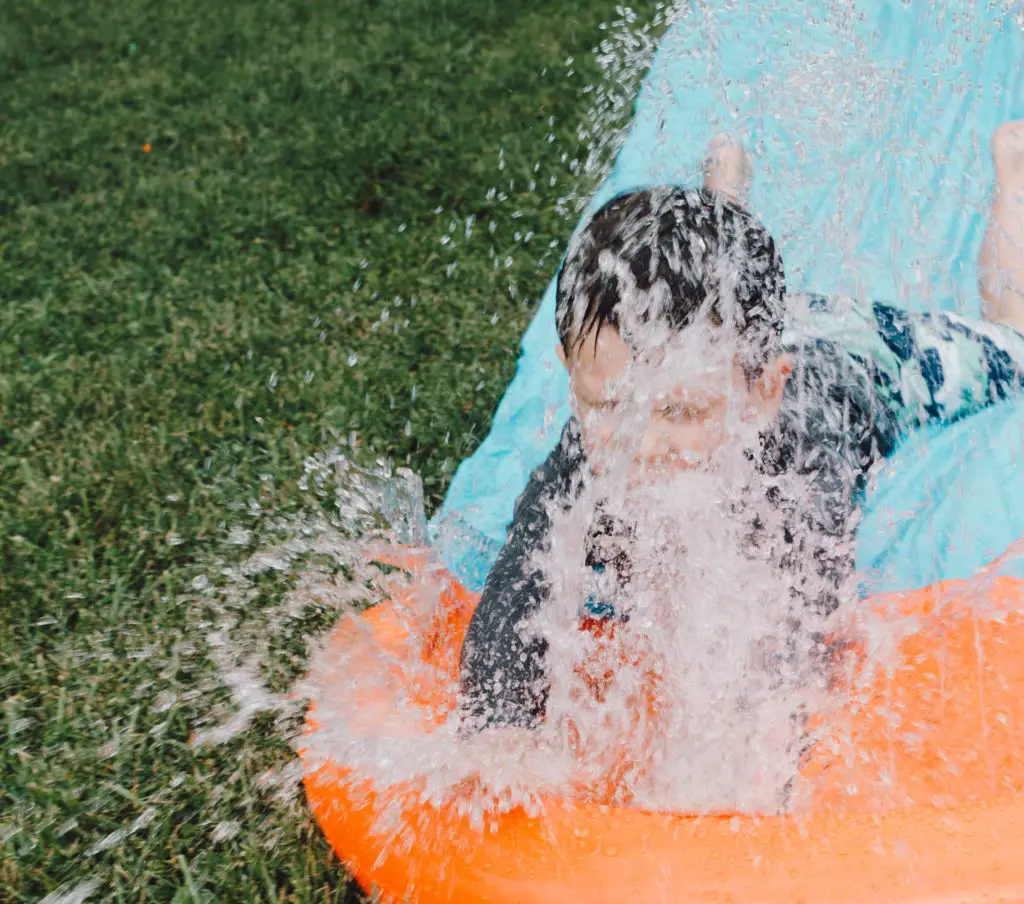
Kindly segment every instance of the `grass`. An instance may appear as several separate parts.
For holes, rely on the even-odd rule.
[[[474,449],[514,368],[517,343],[572,227],[555,202],[579,184],[560,155],[574,149],[602,22],[616,16],[613,0],[262,0],[23,0],[0,8],[0,700],[0,900],[31,901],[87,881],[97,900],[339,902],[346,894],[344,873],[296,799],[284,806],[257,779],[292,756],[271,725],[261,724],[224,748],[197,750],[187,743],[201,704],[182,691],[209,679],[213,668],[196,650],[188,590],[205,550],[222,541],[232,504],[288,504],[305,458],[345,436],[365,461],[383,455],[422,473],[431,504],[437,504],[457,463]]]

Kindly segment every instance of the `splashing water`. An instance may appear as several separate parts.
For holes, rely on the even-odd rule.
[[[264,674],[275,655],[278,666],[301,668],[307,650],[303,641],[290,653],[273,648],[276,641],[309,622],[331,622],[341,612],[356,611],[386,598],[393,583],[371,565],[370,552],[375,543],[423,543],[426,529],[421,481],[405,468],[394,471],[381,461],[373,471],[360,468],[338,451],[307,459],[300,488],[320,498],[333,493],[333,512],[318,508],[299,515],[277,516],[267,513],[258,537],[278,539],[235,565],[221,565],[215,583],[201,575],[195,587],[203,592],[197,622],[210,628],[206,638],[209,651],[231,693],[230,716],[211,711],[197,728],[193,744],[224,743],[246,728],[260,712],[292,712],[296,705],[293,694],[271,690]],[[291,585],[281,593],[280,602],[265,608],[265,617],[247,625],[246,616],[261,596],[260,580],[269,575],[285,576]],[[248,548],[256,539],[251,529],[235,528],[228,532],[228,544]]]
[[[768,547],[751,551],[747,530],[752,516],[773,517],[750,493],[749,461],[738,453],[754,441],[740,411],[729,412],[733,441],[711,473],[685,473],[640,485],[630,479],[630,446],[618,450],[587,484],[571,512],[552,511],[552,545],[537,561],[553,583],[551,603],[529,628],[548,642],[551,687],[546,722],[534,732],[466,736],[459,730],[457,661],[422,658],[436,645],[447,601],[445,578],[428,551],[422,485],[415,473],[383,463],[361,469],[349,448],[309,457],[295,509],[286,515],[254,503],[233,513],[221,544],[191,588],[186,628],[163,644],[149,638],[129,656],[167,659],[167,685],[152,706],[170,721],[176,708],[189,713],[195,747],[228,744],[259,721],[307,755],[306,769],[324,760],[350,767],[382,787],[409,783],[424,804],[454,803],[480,826],[517,807],[539,815],[552,794],[659,810],[770,813],[799,805],[799,760],[818,735],[809,716],[829,714],[863,691],[854,683],[840,699],[823,682],[817,645],[826,630],[844,630],[864,645],[861,682],[892,666],[900,639],[945,616],[942,597],[931,614],[891,618],[849,609],[840,620],[792,619],[793,578],[770,566]],[[918,150],[886,138],[900,132],[891,99],[900,95],[903,73],[877,69],[857,45],[848,56],[811,55],[766,78],[760,88],[789,128],[794,154],[764,167],[757,178],[801,187],[835,179],[839,214],[822,228],[829,258],[856,292],[858,262],[849,242],[871,194],[888,191],[872,166],[851,167],[840,151],[844,130],[858,107],[873,109],[885,173],[907,173]],[[439,254],[449,278],[457,276],[458,255],[478,253],[473,241],[507,227],[509,244],[535,248],[516,208],[525,192],[572,223],[624,142],[631,103],[665,26],[688,14],[707,36],[708,83],[718,83],[713,16],[696,17],[700,4],[663,7],[649,24],[623,9],[595,51],[605,77],[582,91],[590,106],[558,170],[496,175],[489,223],[444,216]],[[628,525],[631,580],[620,589],[615,605],[630,616],[612,629],[580,630],[580,602],[605,589],[585,562],[590,525],[602,514]],[[150,800],[140,791],[139,813],[82,848],[83,874],[44,898],[50,904],[75,904],[95,898],[104,884],[93,863],[149,827],[169,795],[194,795],[193,777],[180,774]],[[1022,540],[957,593],[976,597],[968,616],[979,622],[1006,617],[986,602],[995,578],[1024,557]],[[361,613],[378,604],[393,605],[408,635],[398,651],[338,639],[367,639]],[[379,298],[364,261],[351,293],[382,301],[374,330],[397,331],[417,315],[416,298]],[[260,773],[253,790],[271,795],[277,806],[300,806],[303,765],[296,761]],[[397,809],[384,808],[376,824],[397,851],[417,841]],[[106,763],[130,747],[130,728],[110,719],[95,754]],[[944,262],[924,260],[914,272],[896,276],[901,293],[942,294],[921,275],[941,272]],[[682,349],[655,368],[666,383],[690,380],[689,363],[709,357]],[[636,410],[628,413],[623,435],[635,435],[655,378],[634,374]],[[943,186],[970,208],[986,190],[969,173],[960,184]],[[209,820],[207,838],[214,845],[232,839],[240,822]],[[414,572],[382,562],[395,544],[413,547]],[[803,233],[806,211],[796,207],[778,222],[779,236]],[[562,252],[557,243],[536,251],[535,265],[549,275]],[[311,742],[301,731],[309,699],[324,727]],[[936,72],[957,72],[953,46],[935,49]],[[98,642],[74,656],[124,657],[121,647]],[[197,682],[189,668],[205,657],[216,665],[216,679]],[[973,16],[961,3],[935,3],[932,15]],[[922,122],[942,118],[938,100],[916,112]],[[496,269],[508,269],[509,250],[489,247]],[[929,198],[916,202],[918,228],[926,229]],[[30,718],[8,721],[13,744]],[[424,687],[447,704],[428,712]],[[970,119],[976,102],[967,90],[960,116]],[[853,3],[835,2],[834,16],[852,16]],[[344,349],[346,368],[359,366],[359,351]],[[206,773],[200,781],[216,785],[224,776]],[[723,103],[723,125],[737,125]],[[7,822],[0,822],[0,840],[8,843]],[[150,734],[159,742],[163,721]]]
[[[42,899],[41,904],[82,904],[94,895],[100,885],[100,880],[94,878],[69,883]]]
[[[551,511],[552,541],[537,563],[551,583],[551,602],[529,628],[547,643],[551,688],[543,727],[529,733],[465,736],[454,704],[425,714],[419,688],[440,686],[449,702],[458,698],[458,664],[423,661],[444,607],[445,578],[428,552],[422,486],[414,473],[382,464],[364,471],[339,451],[309,459],[302,488],[330,504],[293,517],[261,512],[259,529],[233,528],[225,545],[251,553],[239,563],[223,565],[195,588],[202,596],[195,615],[231,700],[195,724],[194,744],[223,743],[246,729],[260,712],[277,714],[277,727],[316,764],[331,760],[383,785],[413,784],[424,803],[456,802],[479,823],[519,806],[540,813],[546,795],[595,796],[649,809],[773,813],[787,808],[801,758],[815,738],[808,719],[842,706],[821,668],[820,636],[837,626],[826,618],[792,614],[793,577],[772,566],[772,548],[751,549],[749,526],[754,518],[771,523],[774,511],[752,491],[751,449],[760,426],[731,409],[727,417],[731,438],[712,469],[668,475],[648,483],[632,479],[633,447],[619,448],[586,484],[572,509]],[[625,132],[606,125],[620,119],[655,48],[654,32],[683,13],[683,5],[662,10],[654,22],[639,29],[627,11],[598,51],[607,79],[589,91],[594,104],[577,136],[586,148],[567,165],[579,185],[603,176]],[[818,57],[774,87],[796,112],[821,103],[817,135],[795,131],[793,141],[838,146],[852,95],[866,86],[868,101],[880,108],[893,87],[867,64],[839,75],[836,61]],[[630,616],[610,630],[580,631],[580,602],[594,592],[595,575],[585,564],[589,530],[600,513],[629,526],[630,580],[618,588],[617,607]],[[645,386],[692,380],[695,360],[706,370],[713,365],[706,346],[670,349],[651,374],[632,373],[624,389],[643,419]],[[407,636],[398,653],[373,646],[358,613],[391,599]],[[876,667],[886,665],[899,638],[920,624],[864,619],[855,627]],[[413,577],[375,561],[384,546],[414,547],[418,562]],[[299,733],[295,723],[308,699],[316,700],[321,729],[312,741]],[[855,220],[864,185],[844,176],[840,190],[848,220]],[[398,811],[381,811],[377,826],[403,845]],[[446,231],[445,254],[454,252],[457,232],[469,243],[475,224],[459,221]],[[567,215],[580,212],[585,192],[559,196],[554,204]],[[341,618],[353,641],[342,645],[325,637]],[[263,583],[268,576],[288,585],[267,601]],[[1005,561],[977,576],[978,597]],[[839,248],[850,221],[830,224]],[[494,197],[507,201],[515,186],[502,182]],[[289,792],[300,775],[295,769],[279,780]],[[785,494],[800,499],[802,487],[788,484]],[[640,420],[619,433],[639,436]],[[843,170],[837,159],[821,163],[824,169]],[[1014,559],[1024,551],[1018,544],[1006,554]],[[321,638],[311,654],[307,637]],[[696,331],[689,341],[708,341]]]

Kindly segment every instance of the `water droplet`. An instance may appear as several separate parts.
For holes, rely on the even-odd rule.
[[[227,542],[232,545],[245,546],[249,544],[252,538],[252,531],[243,528],[235,527],[230,530],[227,538]]]
[[[120,739],[116,737],[104,743],[97,751],[98,758],[102,760],[111,758],[116,755],[120,745]]]
[[[40,904],[83,904],[97,892],[101,885],[100,878],[91,877],[84,880],[72,880],[63,884],[57,889],[40,900]]]
[[[240,826],[238,822],[231,820],[219,823],[214,829],[211,835],[211,841],[216,844],[234,838],[240,831]]]
[[[55,831],[55,835],[58,837],[65,835],[77,828],[79,824],[76,818],[72,817],[60,825]]]

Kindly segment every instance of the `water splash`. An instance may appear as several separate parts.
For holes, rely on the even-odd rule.
[[[90,878],[84,880],[69,882],[56,891],[49,894],[41,900],[40,904],[81,904],[94,896],[101,886],[101,881],[97,878]]]
[[[226,544],[246,553],[253,545],[259,548],[238,562],[219,561],[211,575],[200,575],[192,586],[202,594],[194,616],[197,624],[206,627],[206,647],[230,696],[230,702],[207,713],[196,725],[193,745],[224,743],[245,730],[260,713],[279,713],[278,725],[284,725],[302,705],[286,687],[304,667],[308,636],[313,628],[328,626],[341,614],[378,603],[389,594],[394,582],[372,564],[372,549],[391,544],[424,544],[426,533],[422,483],[416,474],[381,461],[373,470],[354,465],[340,450],[308,458],[298,488],[308,494],[309,505],[297,514],[279,515],[256,508],[257,528],[234,526],[227,531]],[[262,586],[268,581],[274,588],[267,599]],[[317,505],[330,497],[332,506]]]
[[[650,808],[773,812],[783,807],[809,734],[802,715],[834,706],[813,668],[812,647],[824,624],[807,624],[782,636],[791,586],[763,561],[750,557],[730,508],[740,502],[741,459],[726,464],[718,481],[681,477],[651,493],[624,486],[614,466],[592,483],[571,517],[554,515],[557,542],[543,566],[555,578],[554,603],[535,627],[552,647],[550,717],[544,730],[509,740],[461,735],[457,709],[431,714],[427,731],[417,685],[441,685],[450,699],[459,691],[453,671],[420,664],[443,602],[443,581],[427,556],[414,579],[373,560],[384,545],[423,546],[427,537],[421,484],[413,473],[383,464],[364,470],[339,451],[309,459],[300,489],[314,502],[296,516],[250,510],[256,524],[228,528],[224,541],[242,560],[225,555],[196,585],[195,624],[199,625],[228,699],[195,722],[194,745],[225,743],[247,729],[260,714],[273,714],[276,730],[300,747],[307,743],[297,726],[307,699],[316,699],[325,729],[317,735],[311,762],[330,761],[354,768],[381,786],[414,783],[423,803],[457,802],[479,825],[518,806],[539,814],[547,794],[571,795],[599,784],[626,759],[637,768],[616,774],[616,801]],[[528,188],[568,218],[579,213],[622,142],[625,118],[640,76],[652,58],[659,29],[687,10],[681,5],[661,9],[653,22],[641,26],[627,9],[597,50],[606,79],[585,89],[593,104],[577,134],[581,146],[561,157],[575,187],[556,192],[560,176],[533,170]],[[775,91],[805,128],[794,140],[835,149],[855,99],[879,106],[892,89],[889,77],[858,56],[850,69],[829,58],[814,58],[775,83]],[[632,619],[614,638],[578,631],[579,604],[591,575],[581,566],[588,521],[608,497],[625,500],[620,516],[640,526],[632,553],[638,579],[623,601]],[[367,607],[396,597],[408,639],[399,655],[369,646],[332,647],[325,634],[345,619],[354,638],[366,629],[356,616]],[[901,635],[920,626],[909,619],[901,630],[888,623],[858,623],[871,657],[884,666]],[[468,253],[475,238],[495,232],[493,226],[452,217],[438,242],[444,255]],[[839,186],[849,218],[832,226],[839,248],[865,187],[844,175]],[[263,784],[293,798],[301,772],[297,767],[267,775]],[[394,845],[412,844],[395,809],[380,812],[377,828],[394,836]],[[501,176],[488,198],[511,205],[519,186]],[[397,329],[398,298],[383,307],[373,329]],[[817,104],[822,110],[813,128],[795,114]],[[512,256],[494,249],[494,268],[507,268]],[[841,171],[841,160],[825,154],[819,165]],[[231,837],[232,825],[223,822],[213,832],[220,839]],[[977,592],[983,597],[992,573],[978,575]],[[514,243],[529,245],[529,230],[516,230]],[[794,643],[800,655],[787,659],[778,650]],[[613,679],[602,681],[607,665],[616,664]],[[457,272],[455,257],[446,262],[449,278]],[[551,266],[550,247],[536,263]]]

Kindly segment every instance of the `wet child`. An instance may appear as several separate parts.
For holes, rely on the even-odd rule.
[[[1024,385],[1024,246],[1024,124],[1010,124],[993,138],[998,184],[981,263],[986,322],[943,314],[912,314],[887,304],[787,295],[782,260],[772,238],[745,204],[751,164],[741,145],[724,139],[711,147],[702,188],[658,187],[617,197],[600,209],[572,242],[556,286],[559,355],[569,373],[573,414],[549,459],[533,475],[517,503],[504,548],[489,576],[462,650],[461,716],[466,732],[497,728],[533,729],[543,720],[550,687],[545,639],[531,625],[550,600],[555,577],[542,564],[556,514],[571,511],[589,481],[626,461],[625,485],[654,486],[680,472],[713,474],[740,451],[756,477],[747,489],[778,516],[750,515],[751,546],[767,552],[776,568],[792,572],[793,609],[827,616],[838,608],[853,567],[852,546],[858,503],[875,464],[892,452],[903,434],[926,421],[953,421],[1015,392]],[[631,525],[596,507],[584,553],[601,591],[580,600],[580,618],[615,620],[629,617],[617,604],[631,578]],[[801,320],[841,324],[842,343],[821,329],[791,342],[782,330]],[[800,492],[787,491],[784,475],[797,475]]]

